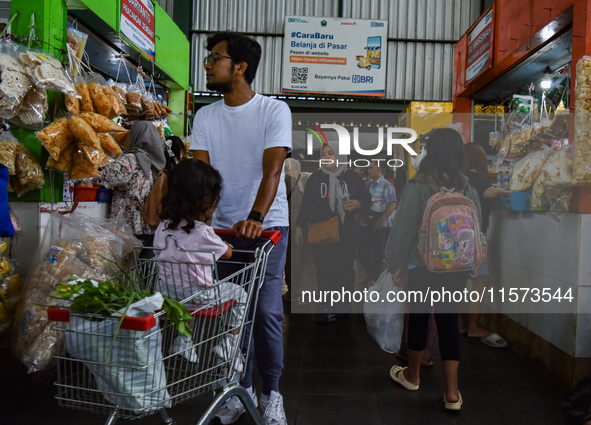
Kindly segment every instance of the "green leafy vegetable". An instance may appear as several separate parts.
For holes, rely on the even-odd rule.
[[[96,287],[92,281],[87,279],[83,281],[72,280],[68,283],[58,284],[56,288],[56,294],[59,298],[72,301],[69,307],[71,312],[108,316],[123,309],[125,314],[133,302],[152,296],[154,293],[139,288],[133,279],[128,280],[133,284],[129,285],[111,280],[98,282]],[[190,337],[193,333],[188,323],[192,317],[189,311],[178,301],[163,296],[164,300],[162,310],[166,311],[171,321],[177,328],[180,335]]]

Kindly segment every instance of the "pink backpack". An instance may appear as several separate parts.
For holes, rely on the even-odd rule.
[[[430,197],[423,215],[419,236],[418,250],[427,269],[433,272],[450,272],[471,270],[476,269],[485,261],[487,252],[486,237],[481,233],[477,207],[471,200],[459,192],[454,192],[441,188],[440,191]]]

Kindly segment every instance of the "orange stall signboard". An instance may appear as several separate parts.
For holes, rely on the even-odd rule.
[[[468,83],[484,71],[492,66],[494,34],[494,5],[489,10],[476,24],[469,33],[468,38],[468,50],[466,68],[466,83]]]

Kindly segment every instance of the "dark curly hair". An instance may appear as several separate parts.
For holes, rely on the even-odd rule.
[[[222,187],[222,179],[218,171],[208,164],[200,160],[194,159],[183,159],[168,173],[168,181],[167,192],[162,201],[161,219],[169,221],[167,229],[176,230],[184,219],[186,223],[182,228],[187,234],[195,227],[194,221],[205,221],[207,211],[219,200]]]

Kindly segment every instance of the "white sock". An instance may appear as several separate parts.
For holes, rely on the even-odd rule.
[[[272,390],[270,395],[265,394],[261,394],[261,402],[264,403],[271,403],[276,396],[279,395],[279,392]]]

